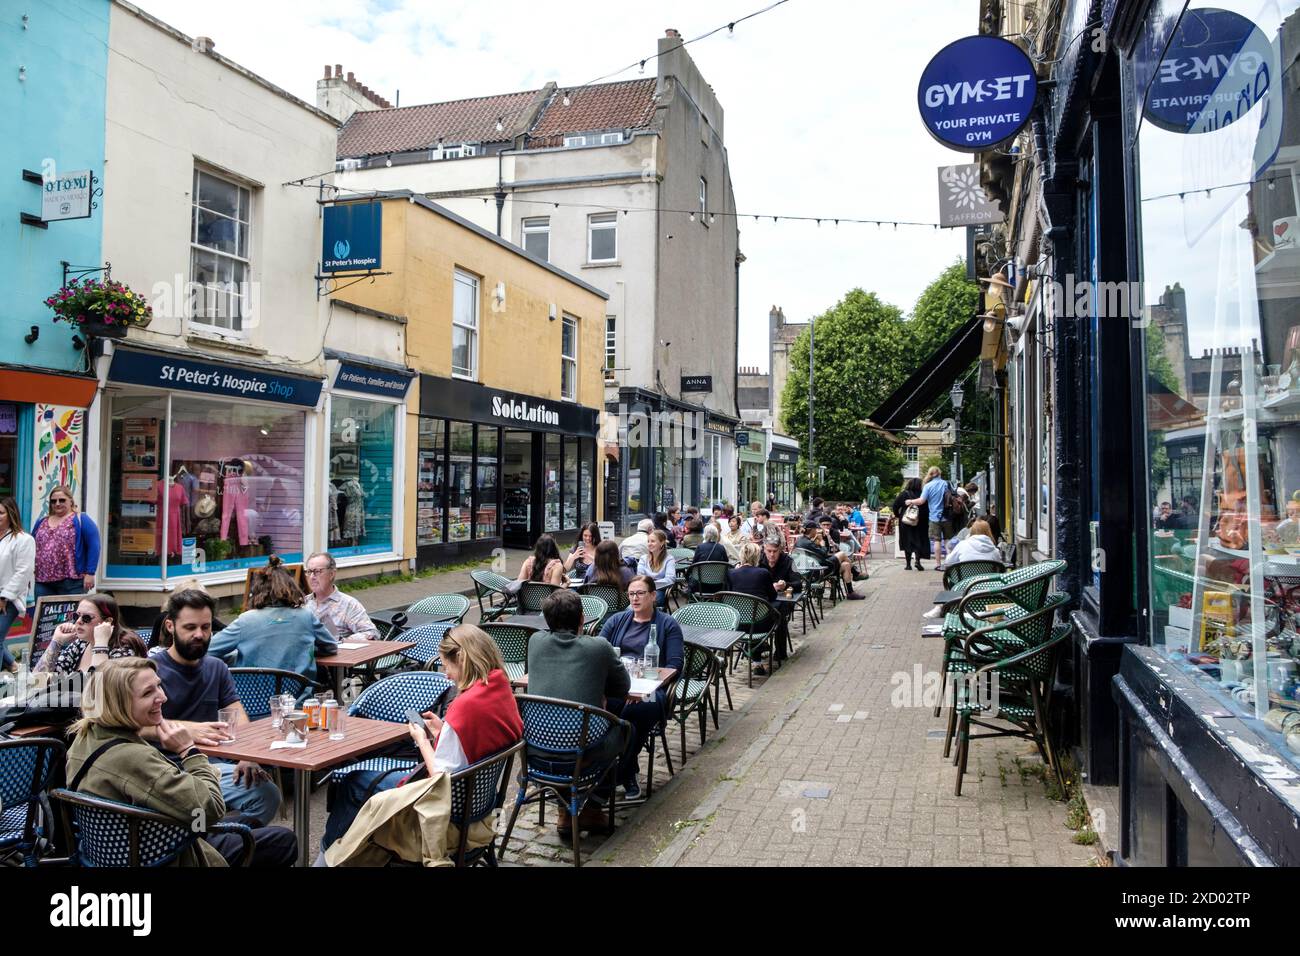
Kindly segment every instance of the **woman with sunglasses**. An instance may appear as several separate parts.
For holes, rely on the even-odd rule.
[[[118,606],[112,596],[96,594],[80,601],[72,620],[62,623],[55,629],[52,639],[34,670],[56,674],[89,673],[108,660],[123,657],[146,657],[146,649],[138,637],[131,631],[121,626]]]
[[[35,596],[87,593],[93,589],[100,555],[100,533],[93,520],[77,511],[71,489],[66,485],[57,485],[50,492],[48,499],[48,514],[37,520],[32,531],[36,547]]]
[[[0,498],[0,669],[16,671],[17,665],[5,646],[4,640],[13,622],[25,613],[25,601],[32,586],[35,561],[35,543],[33,537],[24,531],[17,503],[13,497]]]

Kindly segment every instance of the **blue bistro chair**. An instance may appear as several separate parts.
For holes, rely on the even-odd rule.
[[[410,708],[444,714],[455,685],[443,674],[432,671],[411,671],[391,675],[366,688],[351,704],[349,715],[395,723],[407,723],[406,711]],[[337,768],[325,777],[326,781],[335,782],[352,773],[362,771],[409,772],[420,763],[414,752],[414,745],[407,741],[396,745],[393,753],[375,756]]]
[[[503,840],[503,846],[507,846],[519,812],[526,803],[539,803],[539,825],[544,825],[545,801],[550,794],[566,805],[573,822],[571,836],[574,866],[581,866],[578,818],[583,807],[602,783],[612,780],[632,734],[631,724],[606,711],[579,703],[529,695],[518,695],[516,699],[524,726],[524,739],[528,749],[519,776],[516,800]],[[586,754],[589,746],[602,740],[608,732],[620,735],[613,756],[600,761],[593,760]],[[617,796],[611,785],[608,825],[612,833]]]
[[[270,715],[270,698],[290,693],[295,699],[301,699],[306,692],[319,686],[299,673],[273,668],[231,668],[230,672],[242,705],[250,720],[256,720]]]
[[[414,646],[399,653],[407,660],[422,667],[432,666],[440,666],[439,648],[446,633],[457,625],[455,621],[449,621],[418,626],[403,633],[400,639],[415,642]]]
[[[64,763],[65,746],[54,738],[29,737],[0,740],[0,863],[15,857],[21,859],[23,866],[32,867],[50,846],[52,818],[46,794],[53,771]]]
[[[249,866],[254,852],[254,842],[251,829],[244,824],[221,822],[212,824],[204,832],[195,832],[191,825],[152,810],[80,792],[60,789],[51,791],[62,807],[66,833],[70,842],[70,863],[85,867],[133,868],[166,866],[201,837],[209,834],[232,833],[242,838],[243,850],[238,865]]]

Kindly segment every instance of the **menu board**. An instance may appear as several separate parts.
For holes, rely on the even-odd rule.
[[[88,596],[84,595],[45,596],[37,598],[33,615],[33,626],[28,645],[28,666],[32,666],[41,659],[53,638],[54,631],[59,624],[69,620],[76,611],[78,604]]]

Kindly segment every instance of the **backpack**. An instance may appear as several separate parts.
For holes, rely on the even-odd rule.
[[[964,499],[951,488],[945,491],[943,503],[945,517],[953,523],[954,528],[964,527],[968,516],[968,509]]]

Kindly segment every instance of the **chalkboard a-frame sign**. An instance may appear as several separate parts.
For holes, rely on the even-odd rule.
[[[89,596],[81,593],[81,595],[58,595],[44,596],[37,599],[33,619],[33,624],[28,646],[27,664],[30,669],[41,659],[52,640],[54,632],[58,625],[71,620],[80,602]]]

